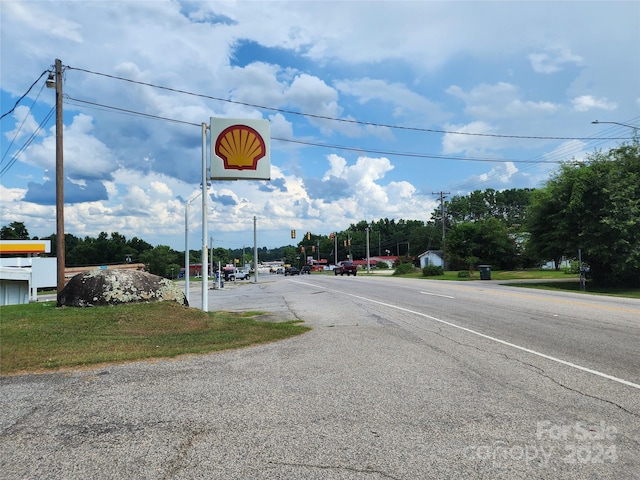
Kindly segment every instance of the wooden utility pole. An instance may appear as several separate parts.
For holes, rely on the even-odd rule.
[[[443,266],[443,271],[447,271],[446,260],[446,235],[445,222],[444,201],[445,195],[451,194],[448,192],[439,191],[441,192],[432,192],[433,195],[439,195],[440,198],[441,208],[442,236]]]
[[[55,66],[56,115],[56,243],[57,247],[56,251],[57,263],[57,284],[58,306],[60,306],[60,294],[65,285],[65,249],[64,216],[64,183],[63,160],[63,89],[62,66],[61,60],[55,59]]]

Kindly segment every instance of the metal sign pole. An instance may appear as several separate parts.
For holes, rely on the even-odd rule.
[[[207,172],[206,151],[207,127],[206,123],[202,123],[202,310],[207,313],[208,309],[208,254],[207,239],[208,235],[207,216],[208,211],[207,190]]]

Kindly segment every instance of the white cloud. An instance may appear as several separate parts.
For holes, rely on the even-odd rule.
[[[508,2],[443,2],[331,2],[313,1],[297,2],[4,2],[0,19],[4,45],[2,53],[2,101],[12,105],[59,54],[65,66],[65,96],[180,121],[171,122],[65,102],[65,173],[77,184],[104,185],[108,201],[68,205],[68,231],[81,235],[115,230],[153,242],[181,245],[185,200],[196,194],[201,178],[201,123],[211,116],[270,118],[272,137],[349,146],[365,151],[407,151],[527,159],[559,154],[560,142],[396,130],[379,126],[339,122],[262,109],[226,100],[330,117],[470,133],[586,137],[593,110],[615,110],[618,118],[636,118],[639,103],[637,6],[632,2],[581,2]],[[472,176],[482,185],[521,186],[525,170],[514,172],[512,164],[490,165],[479,162],[419,162],[406,158],[392,162],[381,154],[366,154],[314,148],[291,143],[272,143],[272,182],[215,183],[210,218],[214,237],[233,231],[233,240],[252,229],[252,216],[258,216],[262,229],[333,231],[368,217],[426,218],[435,199],[419,194]],[[22,202],[29,179],[54,177],[55,133],[51,123],[2,180],[2,219],[25,219],[33,235],[54,232],[51,207]],[[33,89],[10,123],[3,118],[3,138],[10,138],[23,118],[21,140],[30,135],[54,104],[53,91]],[[101,73],[198,94],[191,95],[118,80]],[[193,231],[199,226],[198,202],[193,202]],[[564,157],[572,155],[580,145],[562,145]],[[27,113],[27,105],[37,98],[37,108]],[[286,235],[272,245],[291,243]]]
[[[583,59],[581,56],[573,54],[570,48],[564,47],[551,47],[545,52],[537,53],[533,53],[528,56],[533,70],[537,73],[549,74],[559,72],[567,65],[573,64],[578,65],[582,63]]]
[[[574,160],[581,161],[585,159],[587,154],[585,150],[586,145],[584,141],[576,140],[570,140],[562,143],[556,148],[544,154],[545,161],[565,161]]]
[[[519,88],[511,83],[499,82],[493,85],[485,84],[477,85],[467,92],[455,85],[448,88],[446,92],[466,102],[465,113],[479,120],[502,119],[552,113],[558,110],[558,106],[551,102],[523,100]]]
[[[35,133],[38,129],[38,123],[30,112],[29,108],[25,106],[17,106],[13,115],[15,119],[15,129],[5,132],[5,138],[10,142],[15,142],[25,138]],[[43,135],[42,131],[39,135]]]
[[[449,124],[445,125],[445,129],[449,132],[458,132],[456,133],[445,133],[442,140],[442,151],[446,154],[457,154],[465,152],[470,155],[479,153],[491,147],[496,141],[490,137],[478,136],[473,134],[494,134],[493,127],[485,122],[478,121],[465,125],[459,125]],[[473,135],[466,135],[468,133]]]
[[[109,148],[93,135],[93,119],[85,114],[79,114],[73,117],[72,124],[64,127],[64,172],[66,176],[84,179],[109,179],[114,171],[118,168],[118,164]],[[38,166],[46,170],[55,171],[56,149],[56,135],[55,126],[50,129],[49,134],[41,143],[37,143],[28,148],[21,160],[30,165]]]
[[[381,79],[363,78],[355,80],[343,80],[336,82],[336,87],[341,93],[354,96],[363,104],[376,101],[392,105],[394,117],[404,118],[408,117],[413,119],[417,116],[423,120],[428,117],[433,123],[446,117],[437,103],[419,94],[402,84],[398,83],[389,83]]]
[[[513,162],[506,162],[495,165],[487,172],[477,175],[473,175],[468,178],[457,186],[457,191],[466,192],[478,189],[483,190],[488,188],[492,188],[499,190],[506,188],[509,182],[520,171]]]
[[[588,111],[593,109],[597,109],[609,111],[615,110],[617,106],[614,102],[610,102],[607,98],[596,98],[590,95],[583,95],[572,99],[573,106],[576,111],[583,112]]]

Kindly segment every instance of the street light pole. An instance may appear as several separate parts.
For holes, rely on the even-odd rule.
[[[194,197],[186,202],[185,209],[185,269],[185,295],[187,302],[190,302],[189,280],[190,272],[190,262],[188,242],[188,218],[189,206],[193,201],[197,199],[201,192],[198,192]]]
[[[596,120],[591,122],[593,124],[613,124],[633,129],[633,137],[634,141],[638,141],[638,130],[640,127],[638,126],[631,125],[618,122],[610,121],[600,121]]]

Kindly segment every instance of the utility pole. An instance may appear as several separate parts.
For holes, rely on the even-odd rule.
[[[258,258],[257,235],[257,219],[255,215],[253,218],[253,223],[254,229],[253,233],[254,249],[254,283],[258,282]]]
[[[369,235],[370,229],[369,225],[367,225],[366,230],[366,247],[367,267],[367,273],[370,273],[370,250]]]
[[[433,195],[439,195],[440,199],[441,209],[442,235],[443,264],[443,271],[446,271],[446,237],[445,222],[444,201],[445,195],[451,194],[448,192],[439,191],[441,192],[432,192]]]
[[[64,221],[64,184],[63,161],[63,89],[62,66],[61,60],[55,59],[55,80],[50,73],[46,86],[49,88],[55,88],[56,96],[56,164],[56,246],[57,268],[57,284],[58,306],[60,305],[60,294],[65,285],[65,244]]]

